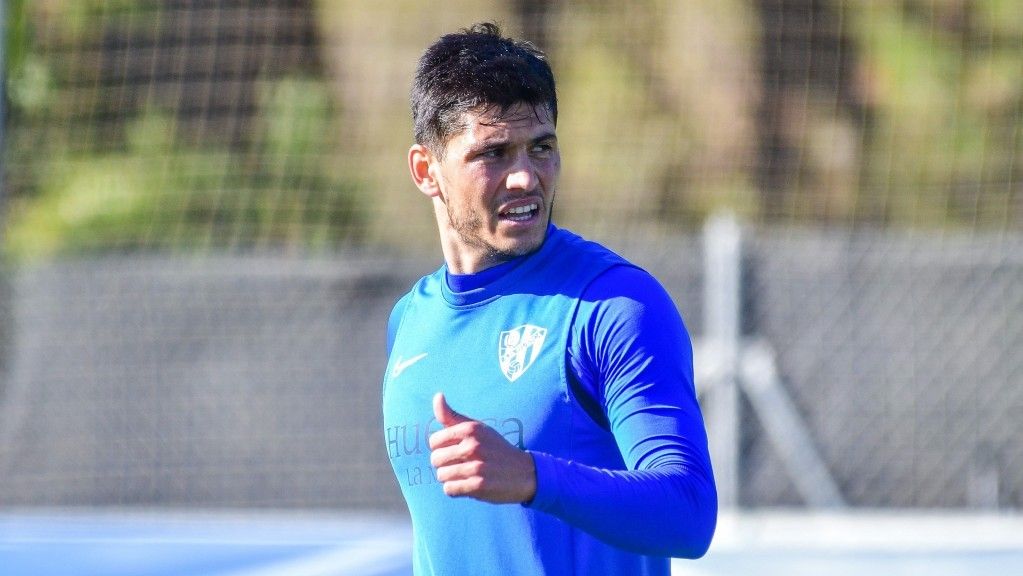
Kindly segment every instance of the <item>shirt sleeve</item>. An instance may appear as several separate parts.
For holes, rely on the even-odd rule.
[[[585,292],[569,344],[569,367],[579,380],[582,390],[598,402],[625,464],[626,470],[603,469],[537,452],[532,453],[536,466],[537,492],[530,506],[557,516],[617,547],[644,554],[692,558],[702,556],[710,545],[717,519],[717,498],[707,445],[706,433],[694,386],[691,343],[683,321],[669,295],[653,277],[641,269],[623,266],[612,268],[596,279]]]

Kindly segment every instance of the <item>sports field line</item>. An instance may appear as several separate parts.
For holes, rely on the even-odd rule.
[[[722,511],[711,550],[736,551],[763,549],[781,550],[792,549],[810,550],[895,552],[1023,550],[1023,514],[995,512],[915,510],[908,509],[863,509],[838,511],[774,510],[736,512]]]
[[[392,538],[376,538],[354,541],[348,546],[289,560],[269,564],[255,568],[226,572],[221,576],[334,576],[345,574],[371,576],[388,573],[401,568],[410,566],[409,561],[410,552],[408,543]]]

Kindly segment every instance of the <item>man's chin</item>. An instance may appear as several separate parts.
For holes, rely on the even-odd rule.
[[[518,238],[504,242],[498,247],[493,247],[498,259],[503,260],[508,260],[530,254],[538,250],[544,242],[546,233],[545,232],[534,237],[524,238]]]

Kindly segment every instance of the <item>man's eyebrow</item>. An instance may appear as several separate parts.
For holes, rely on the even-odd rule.
[[[479,151],[496,147],[502,147],[508,145],[509,141],[506,137],[491,137],[476,142],[470,146],[470,150],[475,151]]]
[[[475,142],[468,146],[465,151],[465,157],[473,157],[490,150],[501,148],[507,146],[508,142],[506,139],[495,137]]]
[[[552,131],[546,132],[532,139],[531,142],[535,144],[547,141],[557,140],[556,134]]]
[[[507,137],[495,136],[474,143],[468,149],[468,154],[477,154],[486,150],[505,147],[509,145],[510,141]],[[552,131],[547,131],[529,140],[529,145],[534,145],[545,142],[556,141],[558,136]]]
[[[478,141],[471,147],[474,149],[484,149],[494,147],[508,146],[510,140],[504,137],[497,136]],[[533,144],[551,140],[556,140],[557,138],[556,134],[552,131],[548,131],[530,139],[528,143]]]

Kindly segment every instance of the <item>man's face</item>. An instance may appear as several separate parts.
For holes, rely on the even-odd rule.
[[[544,240],[554,201],[556,183],[560,170],[560,157],[554,125],[546,108],[521,104],[502,113],[498,108],[465,115],[466,130],[448,139],[443,158],[434,158],[431,167],[437,183],[438,194],[434,197],[444,205],[437,208],[442,240],[449,264],[456,273],[475,272],[538,249]]]

